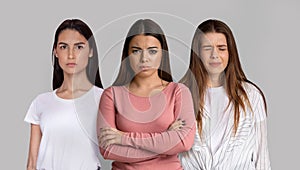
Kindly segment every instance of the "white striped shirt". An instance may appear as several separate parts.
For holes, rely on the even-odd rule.
[[[198,133],[196,133],[194,144],[190,150],[179,155],[182,165],[185,170],[265,170],[269,170],[271,169],[267,144],[267,133],[266,114],[262,97],[259,92],[254,86],[247,83],[244,86],[251,104],[253,112],[248,108],[245,113],[241,111],[237,133],[233,135],[234,123],[234,112],[231,104],[226,111],[228,100],[227,95],[223,87],[214,88],[208,89],[205,98],[203,133],[203,138],[201,141]]]

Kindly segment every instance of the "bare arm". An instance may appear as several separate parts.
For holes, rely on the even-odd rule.
[[[30,138],[29,151],[28,155],[27,170],[36,170],[36,166],[38,154],[39,148],[40,143],[42,135],[39,125],[31,124],[31,133]]]

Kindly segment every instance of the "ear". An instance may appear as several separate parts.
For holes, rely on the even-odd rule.
[[[91,47],[89,54],[89,58],[91,58],[93,55],[93,49]]]
[[[54,48],[53,53],[56,58],[57,58],[56,48],[55,50]]]

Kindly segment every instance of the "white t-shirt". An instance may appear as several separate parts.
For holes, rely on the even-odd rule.
[[[224,136],[226,129],[228,123],[230,118],[229,117],[230,114],[224,114],[224,112],[228,104],[228,98],[225,90],[223,86],[219,86],[221,87],[208,88],[206,94],[205,98],[206,104],[206,108],[209,114],[208,115],[209,119],[205,122],[210,124],[207,126],[209,129],[210,135],[207,141],[209,143],[210,147],[212,153],[215,153],[222,144],[222,140]]]
[[[96,124],[99,102],[103,89],[102,89],[95,86],[86,93],[80,97],[75,99],[62,99],[56,95],[56,90],[38,95],[33,101],[24,120],[29,123],[40,125],[42,136],[38,154],[37,165],[37,170],[96,170],[98,165],[100,166],[98,143],[96,132]]]
[[[201,141],[198,131],[196,133],[193,147],[187,152],[180,153],[180,159],[184,169],[207,170],[256,170],[260,169],[269,170],[271,169],[267,142],[267,120],[262,96],[254,86],[248,83],[244,83],[244,88],[248,96],[253,112],[247,107],[246,112],[240,111],[240,118],[236,134],[233,134],[234,124],[234,110],[232,104],[230,104],[227,109],[228,99],[225,89],[222,87],[208,89],[205,98],[203,125],[203,137]]]

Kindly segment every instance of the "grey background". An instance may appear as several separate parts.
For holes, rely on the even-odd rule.
[[[217,18],[226,22],[232,29],[236,39],[244,71],[248,78],[260,86],[266,95],[269,109],[268,126],[268,138],[272,169],[297,169],[299,148],[299,110],[297,106],[299,102],[299,57],[300,23],[299,1],[250,1],[246,2],[238,1],[183,1],[177,2],[169,0],[160,1],[156,0],[148,1],[121,1],[111,0],[100,2],[81,1],[17,2],[12,1],[6,2],[1,2],[0,10],[1,28],[0,34],[1,52],[0,73],[1,79],[0,97],[1,101],[0,146],[1,169],[11,169],[16,170],[25,169],[27,159],[30,127],[23,119],[30,104],[37,94],[51,90],[52,71],[51,60],[51,49],[55,28],[66,18],[80,18],[89,24],[95,33],[100,53],[101,65],[101,75],[104,86],[108,87],[114,78],[119,64],[123,39],[132,23],[138,18],[151,18],[158,22],[168,36],[169,45],[171,56],[172,70],[177,81],[186,70],[189,59],[189,47],[195,28],[199,23],[208,18]]]

